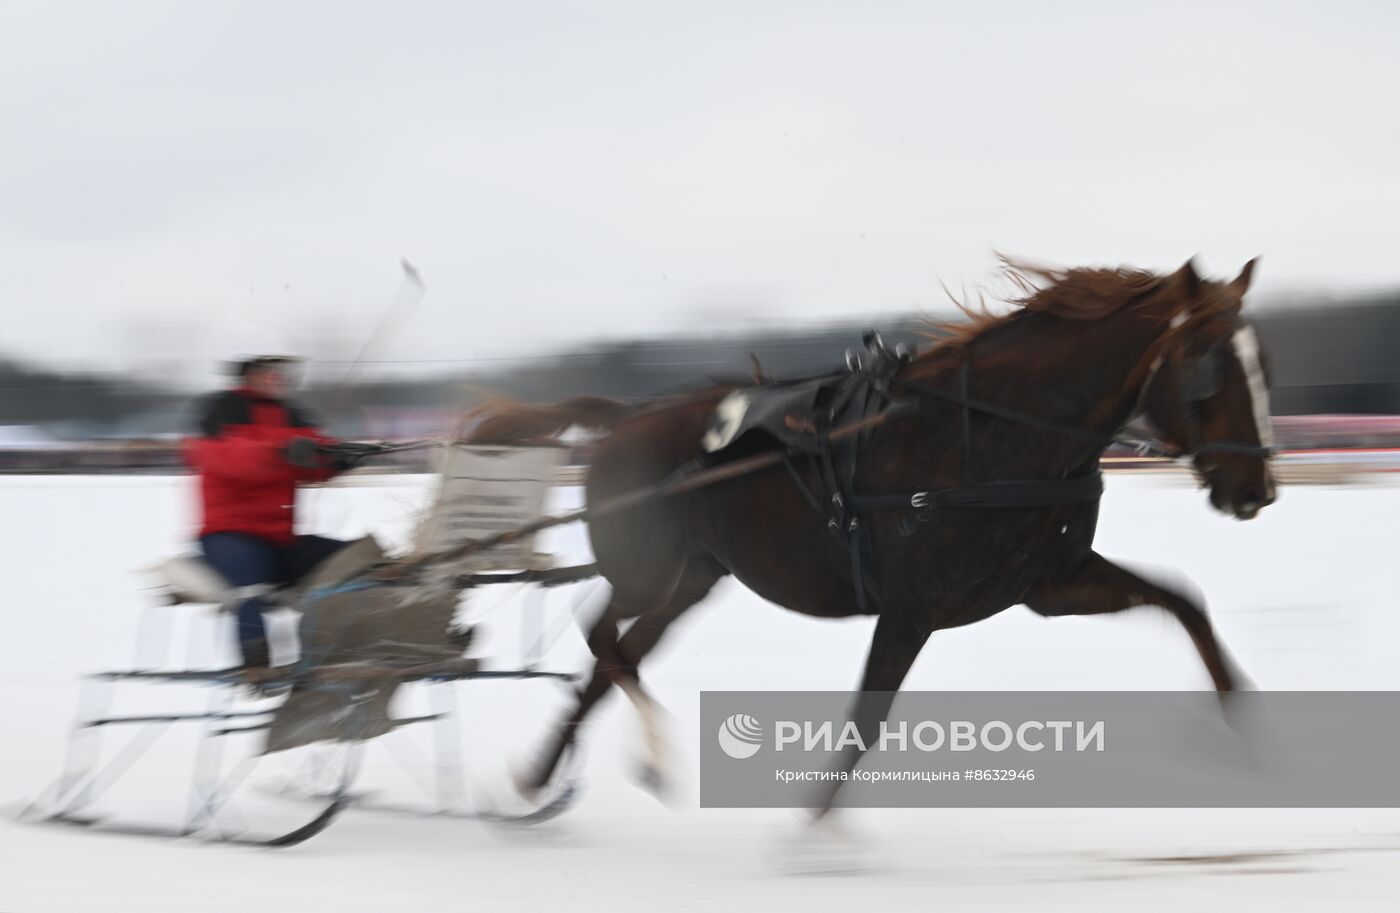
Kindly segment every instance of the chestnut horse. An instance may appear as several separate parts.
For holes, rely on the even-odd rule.
[[[612,585],[611,601],[586,637],[597,663],[574,708],[521,785],[533,789],[547,784],[593,706],[615,683],[641,711],[656,762],[658,756],[652,704],[638,677],[638,666],[672,623],[730,573],[771,603],[817,617],[878,615],[853,717],[868,735],[883,720],[911,665],[933,631],[970,624],[1022,603],[1042,616],[1103,614],[1145,605],[1163,608],[1185,627],[1218,692],[1229,692],[1241,682],[1200,604],[1108,561],[1093,549],[1098,496],[1036,506],[999,505],[998,509],[937,508],[910,525],[908,511],[879,510],[863,517],[879,583],[879,603],[860,608],[850,553],[781,465],[598,518],[588,528],[599,571]],[[1239,317],[1254,261],[1233,282],[1204,281],[1189,263],[1167,277],[1124,268],[1052,270],[1007,265],[1026,292],[1012,312],[998,317],[983,314],[901,366],[890,384],[891,395],[915,400],[918,407],[878,426],[864,442],[854,488],[863,493],[956,489],[968,479],[1062,481],[1094,474],[1105,445],[1131,421],[1146,422],[1161,447],[1190,459],[1215,508],[1243,520],[1252,518],[1275,498],[1266,375],[1254,330]],[[590,397],[550,406],[501,407],[478,424],[472,439],[484,443],[523,442],[583,423],[608,430],[591,460],[586,487],[589,505],[658,483],[697,458],[717,404],[733,387],[718,387],[635,410]],[[796,478],[817,489],[822,480],[814,458],[795,457]],[[636,619],[621,637],[618,623]]]

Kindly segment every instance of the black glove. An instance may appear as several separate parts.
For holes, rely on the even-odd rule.
[[[287,462],[296,467],[307,469],[316,469],[324,465],[321,446],[318,441],[310,437],[301,436],[294,438],[287,444],[284,454]]]
[[[332,464],[337,471],[345,471],[359,464],[363,460],[383,452],[389,448],[382,444],[347,442],[338,442],[334,444],[323,445],[319,450],[331,458]]]

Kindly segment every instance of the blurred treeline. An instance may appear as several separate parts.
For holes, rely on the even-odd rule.
[[[408,438],[444,433],[463,410],[493,393],[531,401],[545,401],[586,393],[630,399],[700,387],[712,380],[751,378],[756,357],[765,374],[781,380],[840,369],[847,349],[858,346],[862,332],[876,325],[890,344],[927,345],[931,325],[920,317],[891,317],[884,320],[797,331],[717,331],[713,335],[581,344],[573,349],[510,362],[509,366],[410,380],[377,379],[374,364],[361,366],[363,379],[349,388],[309,384],[299,397],[322,416],[331,432],[343,437]],[[1323,414],[1400,414],[1400,292],[1262,309],[1252,315],[1272,362],[1273,406],[1277,415]],[[189,432],[198,394],[116,376],[62,374],[0,357],[0,449],[36,445],[38,441],[163,440]]]

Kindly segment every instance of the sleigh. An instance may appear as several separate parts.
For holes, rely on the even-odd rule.
[[[576,763],[528,805],[505,809],[469,799],[465,783],[460,685],[489,681],[570,683],[574,675],[539,667],[544,648],[544,592],[594,577],[593,565],[557,567],[551,555],[536,551],[536,535],[521,535],[499,547],[423,564],[413,573],[396,571],[415,561],[540,519],[565,451],[556,447],[490,447],[444,444],[435,494],[406,554],[391,556],[372,535],[350,543],[290,588],[233,588],[197,555],[180,555],[150,568],[155,600],[141,626],[139,667],[96,673],[86,678],[62,773],[21,817],[93,830],[265,846],[290,846],[314,837],[350,807],[531,824],[566,810],[578,794]],[[211,636],[222,642],[215,654],[232,653],[233,610],[254,594],[297,614],[297,655],[255,677],[237,667],[202,668],[183,665],[171,654],[176,622],[184,622],[194,640]],[[195,732],[190,768],[176,779],[189,785],[178,821],[155,823],[112,811],[104,800],[145,765],[179,768],[156,751],[176,729]],[[511,585],[509,604],[520,621],[521,664],[500,667],[471,654],[471,632],[458,621],[464,598],[479,588]],[[355,791],[364,753],[371,744],[389,743],[392,757],[420,795],[403,801]],[[116,712],[134,698],[148,700],[153,688],[183,691],[178,710]],[[283,769],[279,787],[257,796],[246,785],[271,764]],[[414,730],[431,730],[431,747],[404,738]],[[271,804],[281,807],[263,816],[245,807]],[[202,706],[190,706],[190,691],[203,692]],[[426,712],[403,712],[415,703],[428,705]],[[155,634],[163,644],[154,657],[150,645]]]

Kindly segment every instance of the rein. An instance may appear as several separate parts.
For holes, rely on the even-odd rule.
[[[542,530],[579,521],[591,521],[658,500],[682,494],[781,464],[787,456],[786,450],[774,450],[716,466],[703,467],[698,461],[683,465],[662,481],[608,499],[600,503],[558,515],[542,517],[529,523],[481,539],[471,540],[430,553],[391,561],[371,569],[372,575],[380,579],[394,579],[425,570],[433,564],[460,560],[485,550],[515,542]],[[833,429],[829,436],[834,443],[846,441],[907,413],[909,404],[902,401],[892,403],[885,409],[861,420]]]
[[[829,528],[847,542],[858,604],[864,611],[868,594],[879,599],[870,571],[871,549],[862,514],[904,509],[912,513],[900,525],[901,534],[912,535],[916,528],[906,520],[925,523],[940,509],[1004,509],[1046,507],[1097,502],[1105,489],[1097,458],[1087,461],[1088,471],[1055,479],[977,480],[972,446],[971,417],[973,412],[995,416],[1028,427],[1086,440],[1101,449],[1116,441],[1174,458],[1213,452],[1268,457],[1272,449],[1230,441],[1199,441],[1193,405],[1219,393],[1219,353],[1215,350],[1184,360],[1179,349],[1173,357],[1181,367],[1181,399],[1188,424],[1188,450],[1169,449],[1156,441],[1145,442],[1060,422],[970,396],[970,359],[960,362],[956,394],[896,377],[909,360],[908,353],[888,351],[877,332],[864,338],[872,363],[848,359],[853,373],[865,388],[866,406],[875,410],[855,420],[819,431],[819,475],[828,490],[825,497],[818,497],[797,471],[788,447],[713,466],[694,462],[680,467],[662,481],[567,514],[545,517],[511,530],[432,553],[389,562],[368,570],[371,577],[383,580],[411,576],[439,562],[454,561],[557,525],[600,518],[647,503],[679,495],[781,464],[812,507],[827,518]],[[893,493],[856,494],[853,489],[858,456],[873,429],[914,412],[915,400],[892,398],[891,388],[897,386],[922,398],[936,399],[960,406],[963,456],[962,484],[949,488]],[[849,444],[840,465],[831,444]],[[1144,383],[1143,394],[1158,375],[1159,362]],[[421,444],[414,442],[392,449],[407,449]]]

